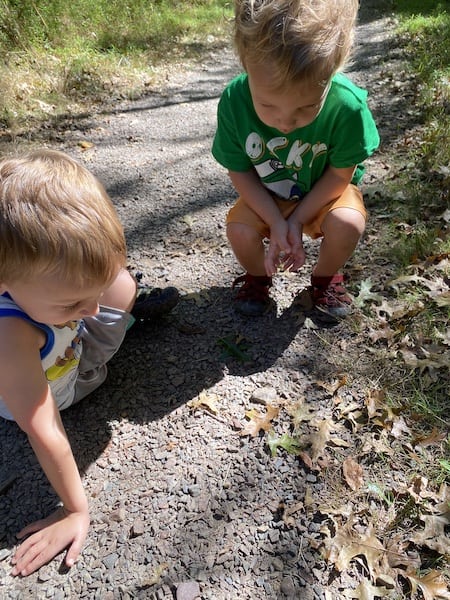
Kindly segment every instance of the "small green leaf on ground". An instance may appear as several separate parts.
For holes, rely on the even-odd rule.
[[[283,449],[290,454],[294,454],[298,455],[300,451],[301,447],[298,440],[292,437],[287,434],[277,437],[274,432],[269,431],[268,436],[268,443],[272,457],[276,456],[278,448],[282,448]]]
[[[217,343],[223,350],[221,356],[221,360],[230,357],[235,358],[242,362],[247,362],[251,359],[246,352],[248,348],[244,338],[240,335],[236,336],[230,336],[232,335],[221,338],[218,339]]]

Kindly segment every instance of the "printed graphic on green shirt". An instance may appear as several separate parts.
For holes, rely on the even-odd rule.
[[[358,165],[352,182],[356,184],[361,180],[364,170],[362,162],[375,151],[379,143],[379,138],[375,123],[366,102],[367,92],[356,86],[341,73],[333,78],[330,89],[321,111],[310,124],[285,135],[261,122],[254,111],[246,74],[242,74],[230,82],[222,95],[218,109],[218,124],[212,148],[212,152],[217,161],[230,171],[244,172],[254,168],[266,187],[282,198],[299,199],[309,191],[324,172],[329,164],[337,169]]]

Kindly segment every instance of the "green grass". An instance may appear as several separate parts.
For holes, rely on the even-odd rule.
[[[39,2],[32,0],[0,0],[0,50],[4,59],[0,71],[4,92],[0,100],[0,122],[16,131],[34,122],[64,114],[71,114],[84,110],[94,103],[106,102],[110,98],[139,96],[156,80],[163,66],[198,56],[215,43],[224,43],[228,38],[230,7],[225,0],[197,0],[193,2],[161,0],[136,0],[125,3],[117,0],[73,0],[69,2],[54,0]]]
[[[399,34],[404,41],[407,53],[421,85],[420,100],[426,120],[426,131],[419,156],[424,168],[439,173],[443,167],[448,167],[450,163],[450,5],[449,1],[436,3],[429,0],[419,1],[396,0],[393,5],[399,20]]]

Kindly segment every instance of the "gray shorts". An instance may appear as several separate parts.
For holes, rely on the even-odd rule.
[[[81,336],[83,347],[79,365],[79,371],[75,386],[74,398],[72,403],[76,403],[100,386],[107,377],[107,363],[119,349],[124,339],[127,329],[134,323],[134,317],[129,313],[118,309],[100,306],[100,311],[96,316],[84,318],[85,326]]]

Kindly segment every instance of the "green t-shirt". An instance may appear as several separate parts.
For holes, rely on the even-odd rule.
[[[342,74],[335,75],[321,111],[309,125],[297,129],[288,134],[284,134],[276,129],[265,125],[257,116],[252,103],[247,74],[241,74],[231,81],[223,92],[218,107],[218,123],[212,147],[213,157],[229,171],[245,172],[254,168],[265,186],[282,198],[301,197],[309,191],[324,172],[328,165],[338,168],[343,168],[358,165],[352,181],[355,185],[361,180],[364,170],[360,163],[372,154],[379,146],[379,136],[372,116],[366,102],[367,92],[355,85]]]

